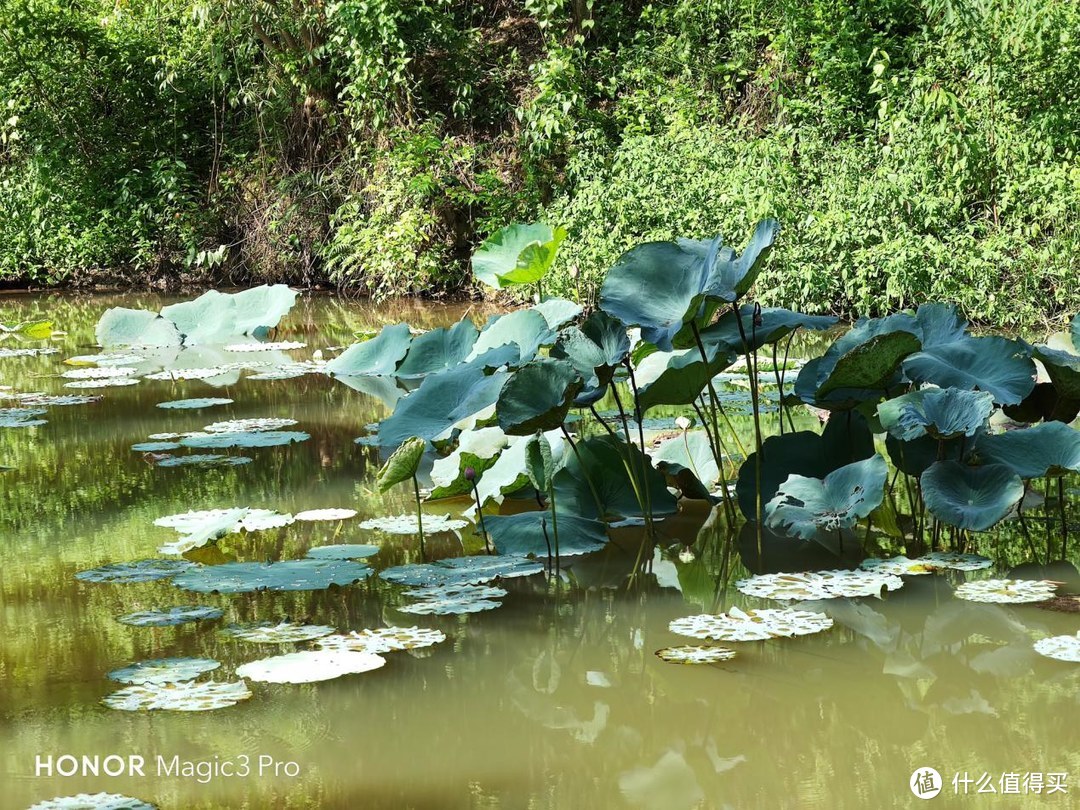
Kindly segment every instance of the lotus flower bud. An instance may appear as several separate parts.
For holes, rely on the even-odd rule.
[[[464,473],[465,480],[472,482],[476,479],[476,472],[474,468],[470,466],[465,468]]]
[[[680,416],[675,419],[675,424],[680,430],[685,431],[691,426],[691,422],[686,416]]]
[[[568,273],[571,279],[575,280],[579,277],[580,273],[579,267],[575,263],[568,268]]]

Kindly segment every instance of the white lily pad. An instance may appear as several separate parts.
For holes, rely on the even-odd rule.
[[[139,369],[132,367],[107,367],[93,367],[73,369],[73,370],[62,372],[61,377],[68,379],[77,380],[106,379],[113,378],[126,378],[136,374]]]
[[[81,380],[66,383],[64,387],[75,389],[89,389],[111,387],[121,387],[134,385],[139,383],[139,379],[130,377],[118,377],[112,378]]]
[[[807,635],[825,631],[833,626],[833,619],[822,613],[792,609],[775,609],[743,610],[734,605],[727,614],[703,614],[681,618],[671,622],[668,627],[672,632],[694,638],[727,641],[753,641]]]
[[[157,806],[137,799],[119,794],[110,794],[102,792],[95,794],[88,794],[84,793],[65,797],[57,797],[33,805],[28,810],[157,810]]]
[[[327,649],[367,652],[379,654],[388,652],[422,648],[443,642],[446,638],[445,634],[437,629],[414,627],[389,627],[356,631],[345,634],[338,634],[326,636],[318,640],[318,646]]]
[[[292,653],[259,660],[242,665],[236,671],[238,676],[261,682],[276,683],[308,683],[329,680],[348,674],[357,674],[381,668],[385,663],[385,659],[374,653],[323,649]]]
[[[739,591],[747,595],[782,600],[810,600],[849,597],[880,596],[883,590],[892,591],[903,587],[903,580],[898,576],[864,571],[829,570],[813,572],[764,574],[737,581],[736,586]]]
[[[254,459],[242,456],[229,456],[218,454],[194,454],[185,456],[174,456],[156,461],[155,465],[159,467],[180,467],[193,466],[203,468],[238,466],[250,463]]]
[[[474,613],[495,609],[502,606],[501,602],[493,601],[507,594],[504,589],[472,585],[456,585],[458,586],[425,588],[408,591],[406,595],[421,600],[398,608],[402,612],[419,615],[452,615]]]
[[[221,609],[205,606],[198,606],[190,605],[173,607],[163,610],[155,610],[139,611],[117,617],[117,621],[124,624],[135,626],[173,626],[187,623],[220,618],[224,614]]]
[[[190,399],[175,400],[158,403],[156,407],[164,409],[178,409],[182,410],[191,409],[203,409],[223,405],[232,404],[234,400],[227,398],[188,398]]]
[[[942,568],[965,571],[971,571],[989,568],[993,564],[991,559],[977,554],[950,552],[930,552],[919,559]]]
[[[368,577],[372,571],[369,567],[359,562],[334,560],[302,559],[270,563],[228,563],[189,570],[177,576],[173,583],[179,587],[196,592],[238,593],[262,591],[324,590],[332,585],[346,586]]]
[[[333,627],[323,625],[301,624],[290,622],[260,622],[254,623],[229,625],[220,631],[224,635],[254,643],[284,644],[310,641],[328,636],[335,632]]]
[[[971,571],[991,567],[992,561],[988,558],[973,554],[965,554],[950,552],[934,552],[912,560],[902,555],[887,559],[871,558],[864,560],[860,565],[860,569],[881,574],[890,574],[899,576],[928,574],[947,569]]]
[[[158,710],[187,711],[205,711],[226,708],[251,697],[251,693],[244,681],[226,682],[207,681],[160,684],[149,683],[132,685],[106,696],[101,702],[109,708],[127,711]]]
[[[185,560],[157,559],[145,559],[140,561],[109,564],[93,569],[82,571],[75,574],[76,579],[91,582],[121,582],[128,583],[147,582],[170,578],[194,568],[195,564]]]
[[[182,445],[189,448],[204,449],[250,448],[280,446],[305,441],[311,437],[308,433],[295,431],[254,430],[241,432],[201,433],[188,434],[179,441]]]
[[[1053,582],[1033,580],[998,579],[990,579],[966,582],[956,588],[955,595],[959,598],[978,602],[999,603],[1028,603],[1044,601],[1053,598],[1056,586]]]
[[[279,342],[270,342],[262,343],[256,342],[238,343],[225,346],[225,351],[236,352],[288,351],[302,349],[306,347],[306,343],[294,341],[281,341]]]
[[[108,679],[127,684],[139,684],[150,683],[154,684],[175,683],[192,680],[205,673],[220,667],[220,661],[204,658],[166,658],[146,660],[107,673]]]
[[[334,521],[348,519],[356,516],[358,511],[346,508],[326,508],[322,509],[308,510],[297,513],[294,517],[296,521]]]
[[[240,433],[266,431],[275,431],[285,427],[289,427],[298,424],[297,420],[289,418],[245,418],[212,423],[203,429],[208,433]]]
[[[404,514],[395,516],[377,518],[366,520],[360,524],[360,529],[380,531],[391,534],[411,535],[420,533],[416,514]],[[429,515],[425,513],[423,517],[423,528],[425,533],[435,533],[456,530],[466,527],[468,522],[461,519],[451,518],[450,514],[442,515]]]
[[[380,546],[365,544],[337,544],[335,545],[317,546],[309,549],[306,556],[310,558],[321,559],[362,559],[372,556],[380,551]]]
[[[690,665],[718,663],[736,658],[736,652],[728,648],[716,646],[699,646],[685,645],[656,650],[655,655],[665,662]]]
[[[1034,648],[1036,652],[1044,656],[1061,661],[1068,662],[1080,663],[1080,632],[1076,635],[1064,635],[1045,638],[1039,640],[1034,643]]]

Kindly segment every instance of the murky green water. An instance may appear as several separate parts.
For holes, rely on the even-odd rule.
[[[289,559],[325,542],[377,542],[377,569],[419,558],[415,541],[361,532],[360,519],[410,510],[406,487],[385,498],[375,493],[376,451],[352,440],[384,413],[378,402],[322,375],[212,387],[202,382],[153,382],[89,392],[64,390],[62,358],[93,353],[93,324],[108,305],[159,307],[154,297],[3,296],[0,322],[51,316],[69,335],[51,341],[60,354],[0,359],[0,384],[20,392],[100,393],[99,403],[49,409],[42,427],[0,430],[0,495],[0,807],[21,808],[54,796],[103,791],[136,796],[163,807],[478,808],[871,808],[920,805],[907,786],[914,769],[929,765],[945,776],[944,805],[1068,807],[1080,793],[1079,668],[1038,657],[1031,639],[1077,631],[1078,616],[1023,606],[982,605],[953,599],[950,588],[965,575],[915,577],[886,600],[832,601],[833,631],[800,639],[736,644],[740,657],[721,665],[690,667],[662,663],[653,651],[688,641],[667,631],[668,621],[689,614],[764,603],[717,586],[718,578],[746,574],[741,559],[709,531],[698,532],[705,512],[693,507],[662,523],[663,543],[647,574],[627,584],[639,547],[633,530],[620,530],[606,553],[576,562],[557,585],[540,576],[510,581],[502,609],[463,617],[417,617],[399,612],[400,590],[377,579],[335,591],[208,596],[184,592],[165,582],[120,585],[77,582],[75,572],[102,564],[147,558],[175,533],[152,525],[157,517],[194,509],[249,505],[286,512],[345,505],[361,512],[353,522],[301,524],[222,540],[223,550],[242,560]],[[217,633],[223,623],[287,617],[352,629],[414,623],[445,630],[448,642],[418,653],[393,653],[382,670],[304,686],[252,684],[253,698],[234,707],[207,713],[126,713],[98,702],[117,687],[104,673],[147,657],[200,656],[223,662],[215,678],[228,679],[237,665],[279,650],[235,642]],[[210,470],[154,467],[129,447],[153,433],[198,430],[211,421],[244,417],[294,417],[312,438],[300,444],[244,451],[253,464]],[[309,348],[289,354],[303,360],[315,349],[348,343],[354,331],[401,320],[428,327],[458,319],[465,308],[410,304],[381,307],[317,297],[302,301],[277,339],[307,341]],[[142,754],[147,777],[36,776],[37,756]],[[190,603],[219,606],[226,614],[218,621],[161,628],[134,628],[114,621],[123,612]],[[248,756],[250,775],[204,779],[155,773],[158,757],[241,767]],[[205,411],[164,411],[153,406],[166,399],[229,396],[236,404]],[[445,534],[430,539],[429,557],[478,551],[478,538]],[[1023,776],[1067,772],[1067,793],[1023,793]],[[952,776],[966,772],[973,781],[987,774],[997,792],[955,797]],[[1019,559],[1016,548],[983,548],[1005,566]],[[1001,795],[1003,775],[1020,774],[1020,795]],[[679,559],[679,544],[692,544],[693,561]],[[467,504],[435,505],[431,513],[459,510]]]

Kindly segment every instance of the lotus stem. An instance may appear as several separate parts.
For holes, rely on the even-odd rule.
[[[626,360],[634,403],[635,414],[638,426],[638,434],[641,447],[642,481],[641,485],[645,500],[644,509],[646,522],[650,538],[654,537],[654,532],[651,505],[651,494],[648,484],[648,473],[651,463],[645,452],[645,447],[643,427],[643,415],[640,408],[639,395],[633,368],[628,356]]]
[[[477,512],[482,533],[484,537],[485,549],[489,555],[493,552],[490,543],[490,536],[487,532],[481,503],[477,485],[473,479],[472,488],[477,507]]]
[[[604,509],[598,493],[577,447],[565,425],[560,423],[560,428],[569,446],[577,459],[584,478],[589,488],[597,508],[598,516],[602,521],[604,518]]]
[[[760,421],[756,366],[752,359],[756,357],[756,352],[751,349],[752,344],[747,339],[746,332],[742,322],[740,310],[737,301],[732,304],[732,308],[743,344],[747,363],[748,379],[751,391],[752,409],[755,433],[755,447],[757,455],[755,461],[755,528],[759,553],[760,557],[763,540],[762,529],[763,508],[761,487],[763,458],[762,447],[763,442]]]
[[[415,474],[412,478],[417,509],[417,515],[420,543],[421,558],[426,559],[425,542],[425,538],[422,521],[422,515],[421,500],[418,482]]]
[[[1066,561],[1067,557],[1068,525],[1067,523],[1065,499],[1064,477],[1059,475],[1058,480],[1058,496],[1059,508],[1062,530],[1062,536],[1061,558]]]
[[[725,464],[722,453],[723,448],[718,435],[714,438],[709,429],[707,422],[698,404],[694,401],[693,406],[707,435],[719,471],[722,500],[729,525],[733,525],[737,516],[728,490],[726,473],[724,468]]]
[[[1022,532],[1031,552],[1033,561],[1038,561],[1038,553],[1035,547],[1032,539],[1025,519],[1023,513],[1023,497],[1017,506],[1017,516],[1021,526]]]
[[[554,486],[549,481],[549,492],[550,508],[552,519],[552,525],[554,538],[555,554],[555,566],[557,572],[559,569],[560,561],[559,538],[557,520],[556,502]]]

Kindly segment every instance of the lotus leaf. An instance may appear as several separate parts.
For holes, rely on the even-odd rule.
[[[556,429],[563,423],[576,396],[582,387],[582,380],[575,368],[567,361],[551,359],[539,359],[531,362],[514,372],[499,393],[496,409],[500,428],[508,435],[526,435],[536,432]]]
[[[1058,476],[1071,472],[1080,472],[1080,432],[1060,422],[1048,422],[1024,429],[1008,431],[1002,434],[982,436],[975,448],[980,459],[1009,467],[1023,479],[1028,480],[1049,475]]]
[[[310,558],[321,559],[362,559],[378,554],[380,546],[365,544],[337,544],[335,545],[317,546],[309,549],[306,556]]]
[[[327,363],[326,371],[333,376],[352,376],[393,375],[398,365],[406,356],[412,339],[408,324],[401,323],[384,327],[376,337],[353,345],[340,355]]]
[[[979,467],[973,467],[950,460],[936,462],[923,473],[920,479],[924,499],[929,510],[936,518],[949,525],[974,531],[984,531],[994,526],[1010,513],[1024,495],[1024,486],[1020,477],[1008,466],[1001,464],[990,464]]]
[[[712,325],[701,331],[702,342],[707,346],[722,345],[741,354],[748,348],[754,350],[777,342],[800,328],[810,331],[829,329],[837,323],[837,318],[830,316],[811,316],[781,308],[762,308],[758,314],[760,320],[755,322],[755,305],[742,305],[737,319],[735,311],[727,311]],[[744,344],[744,332],[749,345]],[[738,317],[742,320],[741,330]]]
[[[853,526],[858,520],[867,516],[881,504],[888,472],[884,458],[876,454],[870,458],[841,467],[831,472],[823,479],[792,475],[778,488],[776,496],[767,503],[765,509],[767,525],[775,529],[782,529],[802,539],[813,539],[819,530],[830,531]]]
[[[910,441],[928,435],[937,440],[976,435],[984,428],[994,407],[993,395],[987,392],[961,390],[954,388],[927,388],[884,401],[877,407],[877,413],[883,427],[892,435],[901,441]]]
[[[174,626],[186,623],[220,618],[224,612],[217,608],[193,605],[172,607],[166,610],[154,610],[140,611],[124,615],[117,618],[118,622],[134,626]]]
[[[476,477],[481,477],[485,471],[495,463],[501,450],[507,446],[508,438],[498,426],[464,431],[458,436],[458,446],[450,455],[436,460],[433,465],[430,476],[433,486],[431,499],[436,500],[472,492],[474,482],[465,478],[465,470],[472,469]]]
[[[198,658],[167,658],[143,661],[109,672],[107,677],[112,680],[127,684],[156,684],[175,683],[192,680],[201,675],[220,667],[220,662],[212,659]]]
[[[736,359],[735,351],[724,345],[706,346],[707,363],[702,360],[698,350],[680,350],[673,352],[656,352],[643,360],[635,377],[640,388],[638,402],[640,409],[644,412],[658,405],[688,405],[694,403],[705,389],[709,381]]]
[[[158,403],[156,407],[166,409],[200,409],[223,405],[232,404],[234,400],[227,398],[195,398],[191,399],[176,400]]]
[[[225,351],[240,353],[272,351],[291,351],[305,348],[307,344],[303,342],[293,341],[283,341],[279,342],[248,342],[233,344],[225,346]]]
[[[405,378],[417,378],[440,372],[458,365],[469,355],[480,333],[469,320],[462,320],[450,327],[433,329],[413,339],[405,356],[396,370],[396,375]]]
[[[88,389],[114,387],[123,387],[137,384],[139,380],[135,378],[127,377],[111,377],[109,378],[100,378],[81,380],[65,383],[65,388],[80,389]]]
[[[548,298],[532,306],[534,310],[542,314],[552,330],[558,329],[580,315],[582,311],[581,306],[569,300],[560,298]]]
[[[113,308],[106,311],[98,322],[95,331],[98,344],[104,347],[119,346],[129,346],[159,348],[179,347],[184,339],[176,326],[169,320],[151,312],[124,308]]]
[[[531,308],[526,308],[490,318],[481,331],[470,353],[466,358],[466,362],[470,362],[485,355],[489,351],[502,347],[509,346],[517,349],[517,356],[503,354],[497,355],[507,363],[523,364],[534,358],[541,346],[551,344],[555,339],[555,332],[541,313]]]
[[[370,519],[360,523],[360,528],[366,530],[375,530],[391,534],[400,534],[407,535],[418,534],[420,529],[416,514],[404,514],[400,515]],[[427,534],[457,530],[467,526],[468,522],[464,520],[453,518],[448,514],[442,515],[431,515],[425,514],[423,518],[424,530]]]
[[[204,431],[210,433],[236,433],[270,431],[278,430],[285,427],[289,427],[297,424],[297,420],[289,418],[246,418],[213,423],[204,427]]]
[[[333,585],[346,586],[368,577],[372,570],[362,563],[334,560],[302,559],[270,563],[228,563],[191,569],[175,577],[173,583],[183,589],[205,593],[236,593],[264,591],[323,590]]]
[[[64,372],[60,376],[66,379],[104,379],[118,377],[128,377],[137,373],[137,369],[133,367],[98,367],[80,368]]]
[[[992,561],[988,558],[976,554],[952,552],[930,552],[919,559],[940,568],[946,568],[954,570],[969,571],[986,569],[992,566]]]
[[[414,627],[387,627],[375,629],[367,629],[342,635],[333,635],[322,638],[317,642],[320,647],[326,649],[345,650],[380,654],[388,652],[424,648],[446,641],[446,635],[439,630]]]
[[[148,683],[132,685],[106,696],[101,702],[109,708],[127,711],[160,710],[187,711],[206,711],[229,707],[252,696],[244,681],[228,682],[208,681],[159,684]]]
[[[189,434],[180,440],[180,444],[186,447],[200,449],[255,448],[287,445],[308,440],[311,436],[307,433],[295,431],[257,430],[226,433],[201,433]]]
[[[1080,663],[1080,633],[1073,635],[1061,635],[1040,639],[1034,643],[1034,650],[1041,655],[1061,661]]]
[[[409,592],[407,595],[419,597],[420,601],[399,608],[402,612],[420,615],[454,615],[481,612],[498,608],[503,605],[493,599],[506,595],[506,590],[470,585],[462,585],[451,588],[432,588]]]
[[[552,357],[566,360],[571,363],[585,382],[584,390],[576,398],[575,405],[587,406],[596,402],[602,397],[612,379],[615,370],[629,355],[630,343],[625,324],[601,311],[597,311],[590,314],[580,326],[571,326],[561,331],[550,353]]]
[[[715,646],[697,646],[685,645],[657,650],[654,654],[665,662],[690,665],[697,664],[707,664],[718,663],[733,659],[736,655],[735,651],[727,648]]]
[[[515,555],[532,555],[545,558],[554,554],[554,542],[551,514],[545,510],[504,516],[491,516],[486,519],[486,525],[496,549],[500,554]],[[571,556],[588,553],[601,548],[609,542],[604,523],[582,517],[577,512],[559,512],[557,516],[559,527],[559,556]]]
[[[118,794],[110,794],[103,792],[88,794],[84,793],[65,797],[56,797],[52,799],[34,804],[29,810],[157,810],[157,806],[136,799]]]
[[[253,643],[285,644],[309,641],[325,637],[335,632],[333,627],[322,625],[299,624],[291,622],[260,622],[245,624],[233,624],[221,629],[222,635]]]
[[[180,443],[172,442],[158,441],[160,442],[148,442],[138,443],[131,446],[131,450],[137,452],[147,452],[156,453],[175,450],[181,448]]]
[[[396,485],[414,479],[426,447],[426,442],[420,437],[411,437],[403,442],[390,456],[385,464],[379,472],[377,478],[377,485],[380,491],[384,493]]]
[[[456,558],[449,558],[428,564],[410,564],[387,569],[379,574],[382,579],[397,584],[427,587],[446,587],[483,584],[498,578],[510,578],[530,576],[543,571],[543,564],[519,555],[481,555]]]
[[[348,519],[357,516],[357,511],[352,509],[344,508],[325,508],[323,509],[308,510],[297,513],[292,517],[297,521],[307,522],[320,521],[336,521]]]
[[[679,436],[662,441],[650,454],[660,471],[672,479],[686,497],[703,499],[708,497],[720,476],[720,472],[707,436],[703,431],[688,431]]]
[[[110,564],[76,573],[74,578],[89,582],[121,582],[126,583],[149,582],[174,577],[195,567],[192,563],[185,560],[161,559],[145,559],[141,561]]]
[[[671,622],[668,627],[672,632],[693,638],[729,641],[751,641],[813,634],[833,627],[833,620],[823,613],[791,609],[775,609],[743,610],[734,605],[728,613],[719,615],[705,614],[678,619]]]
[[[236,456],[228,456],[216,454],[196,454],[185,456],[176,456],[158,460],[154,464],[159,467],[173,467],[194,466],[202,468],[234,466],[238,466],[250,463],[252,459],[248,457]]]
[[[537,283],[548,272],[555,258],[559,246],[566,236],[566,231],[560,227],[553,228],[543,223],[515,224],[503,228],[485,240],[472,257],[472,267],[474,276],[486,285],[499,289],[516,285]]]
[[[1056,586],[1054,582],[1034,580],[1010,579],[989,579],[966,582],[957,587],[955,594],[958,598],[979,602],[998,603],[1025,603],[1040,602],[1053,598]]]
[[[881,597],[883,592],[897,590],[903,587],[903,580],[896,576],[863,571],[830,570],[815,572],[763,574],[739,581],[735,584],[739,591],[750,596],[784,600],[806,600],[872,596]]]
[[[1004,406],[1020,403],[1034,388],[1036,370],[1028,349],[1022,342],[1000,337],[964,338],[966,339],[928,348],[905,359],[903,365],[904,374],[913,381],[966,390],[978,390],[990,392],[996,401]]]

